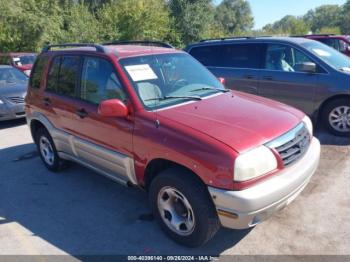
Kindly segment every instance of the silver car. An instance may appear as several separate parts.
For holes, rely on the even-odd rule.
[[[24,98],[26,94],[27,89],[28,77],[23,73],[17,69],[11,66],[4,65],[0,65],[0,121],[21,118],[25,117],[24,106]]]

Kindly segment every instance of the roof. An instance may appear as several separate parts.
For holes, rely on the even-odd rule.
[[[301,44],[307,42],[313,41],[313,40],[305,38],[297,37],[244,37],[240,38],[236,37],[238,38],[215,39],[203,40],[203,41],[196,43],[190,44],[186,49],[187,51],[189,47],[200,46],[219,44],[234,43],[252,43],[259,42],[257,43],[271,42],[275,42],[273,41],[280,42],[290,43]]]
[[[148,55],[157,54],[178,53],[182,53],[182,51],[171,48],[160,47],[145,45],[124,45],[126,44],[120,45],[112,45],[102,45],[104,53],[116,55],[119,59],[129,57]],[[84,47],[78,47],[66,48],[55,50],[51,50],[47,53],[54,52],[91,52],[102,51],[92,46],[82,46]]]
[[[36,55],[36,53],[32,52],[34,53],[30,52],[10,52],[8,53],[0,53],[0,56],[4,55],[15,56],[31,55]]]
[[[0,69],[9,68],[13,68],[13,66],[7,65],[0,65]]]

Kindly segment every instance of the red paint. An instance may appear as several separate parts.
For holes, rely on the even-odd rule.
[[[111,100],[106,100],[101,102],[98,108],[98,112],[101,116],[106,117],[127,117],[128,113],[128,109],[126,105],[121,101],[118,99],[109,99]]]
[[[80,49],[45,53],[51,59],[58,54],[90,55],[103,57],[113,64],[128,95],[128,99],[125,105],[119,100],[109,100],[104,102],[99,106],[73,98],[63,98],[55,94],[44,91],[49,65],[44,71],[40,90],[30,88],[26,100],[27,105],[26,112],[29,116],[33,110],[43,112],[56,127],[92,142],[127,155],[134,159],[136,176],[141,186],[144,182],[144,174],[148,164],[153,160],[158,159],[170,160],[186,167],[198,175],[206,185],[232,190],[240,190],[260,182],[275,174],[284,167],[279,165],[277,170],[258,178],[242,183],[233,183],[234,161],[239,154],[267,142],[281,135],[297,125],[305,115],[301,112],[288,106],[266,99],[238,92],[223,93],[200,101],[196,101],[157,111],[146,111],[143,106],[127,77],[119,64],[118,60],[125,57],[154,54],[182,52],[177,50],[154,47],[126,46],[108,46],[109,53],[105,54]],[[88,117],[81,119],[76,115],[76,111],[83,108],[88,113]],[[43,103],[43,98],[50,98],[52,104],[49,108]],[[116,112],[128,117],[108,117]]]
[[[306,35],[305,38],[312,39],[317,41],[321,41],[321,43],[323,39],[336,39],[341,40],[348,44],[349,45],[347,49],[348,50],[343,51],[344,54],[348,56],[350,56],[350,36],[342,35]]]
[[[24,64],[20,66],[16,65],[13,61],[13,58],[30,55],[35,55],[35,53],[28,53],[20,52],[14,53],[16,52],[12,52],[10,53],[6,53],[0,54],[0,59],[6,56],[7,57],[10,59],[10,62],[6,64],[8,64],[11,65],[16,68],[23,72],[27,70],[31,70],[33,66],[33,64]]]

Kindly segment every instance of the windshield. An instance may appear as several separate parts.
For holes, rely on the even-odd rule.
[[[334,49],[328,46],[318,42],[314,41],[315,42],[306,42],[302,45],[318,57],[328,64],[336,69],[340,70],[350,68],[350,61],[349,57],[348,57]]]
[[[28,79],[26,75],[20,71],[16,69],[12,68],[0,68],[0,84],[5,85],[3,84],[16,83],[26,82]]]
[[[36,57],[36,55],[32,54],[34,55],[29,55],[17,56],[12,58],[14,65],[19,66],[25,65],[34,64]]]
[[[225,91],[225,89],[218,79],[217,79],[203,66],[189,55],[181,53],[175,54],[165,54],[144,56],[121,59],[120,62],[128,76],[141,101],[147,109],[155,109],[186,102],[190,100],[199,100],[206,96]]]

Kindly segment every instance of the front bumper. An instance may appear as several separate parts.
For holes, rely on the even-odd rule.
[[[24,104],[15,104],[3,103],[5,104],[0,104],[0,121],[16,119],[25,117],[25,115]]]
[[[320,142],[315,138],[313,138],[310,147],[304,156],[297,162],[293,165],[281,171],[273,177],[257,185],[245,190],[239,191],[230,191],[208,187],[211,196],[218,212],[219,218],[222,226],[234,229],[242,229],[252,227],[262,222],[270,217],[276,212],[282,209],[294,200],[306,186],[317,169],[320,157]]]

